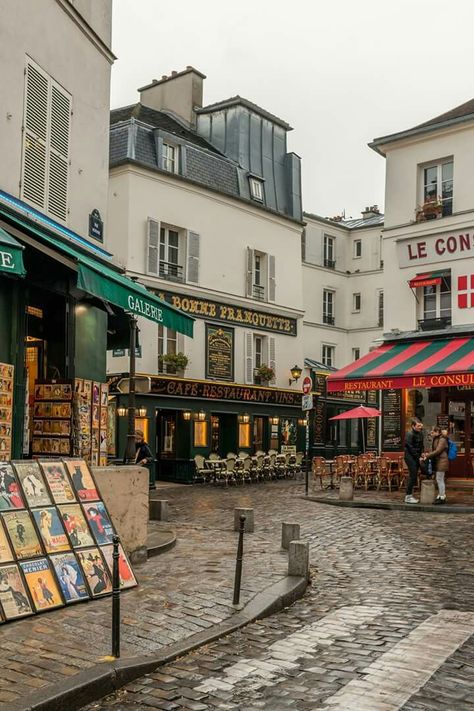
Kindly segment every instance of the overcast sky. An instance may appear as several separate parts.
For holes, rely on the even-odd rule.
[[[208,0],[180,0],[179,4],[157,0],[114,0],[113,50],[118,57],[112,72],[112,108],[138,101],[137,88],[162,75],[193,65],[207,76],[204,85],[204,105],[239,94],[289,122],[294,130],[288,134],[288,148],[302,156],[304,210],[329,217],[346,210],[346,216],[357,217],[366,204],[384,204],[384,160],[366,146],[373,138],[411,127],[474,97],[473,76],[474,0],[292,0],[242,0],[231,4]]]

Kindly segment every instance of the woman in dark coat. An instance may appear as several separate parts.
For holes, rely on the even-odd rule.
[[[432,451],[424,455],[425,460],[432,460],[433,471],[436,471],[436,480],[438,488],[438,495],[434,504],[442,504],[446,503],[445,479],[445,475],[449,470],[448,447],[448,438],[446,430],[441,430],[439,426],[434,426],[431,431],[432,441]]]

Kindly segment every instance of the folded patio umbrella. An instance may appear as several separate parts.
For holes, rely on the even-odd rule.
[[[367,418],[380,417],[382,413],[378,409],[370,407],[362,406],[357,407],[330,418],[330,420],[360,419]],[[362,428],[363,451],[365,452],[365,437],[364,428]]]

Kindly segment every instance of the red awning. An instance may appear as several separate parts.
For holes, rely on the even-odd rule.
[[[474,388],[474,338],[457,338],[387,343],[372,351],[363,357],[329,376],[327,380],[328,392],[350,391],[354,390],[361,391],[400,388],[421,388],[459,386]]]
[[[411,288],[417,288],[437,285],[441,284],[441,277],[434,277],[429,274],[420,274],[415,277],[408,282]]]

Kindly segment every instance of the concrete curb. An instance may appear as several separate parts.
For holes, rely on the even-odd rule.
[[[333,506],[368,509],[376,509],[396,511],[402,511],[427,512],[439,514],[474,514],[474,506],[468,506],[430,505],[395,503],[396,502],[345,501],[315,496],[301,496],[302,499]]]
[[[235,631],[256,620],[273,614],[287,607],[303,596],[309,581],[305,578],[288,576],[259,593],[230,619],[174,644],[168,646],[160,653],[138,657],[122,658],[114,662],[103,662],[47,689],[33,693],[21,700],[8,704],[8,711],[74,711],[92,702],[110,694],[132,681],[204,645],[212,642]]]
[[[177,538],[174,532],[170,531],[170,536],[169,540],[164,543],[156,545],[153,545],[152,540],[147,543],[147,555],[148,559],[155,556],[162,554],[173,548],[176,544]],[[151,533],[150,540],[154,536]]]

